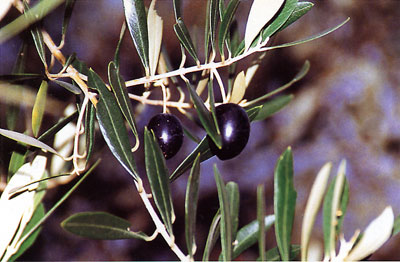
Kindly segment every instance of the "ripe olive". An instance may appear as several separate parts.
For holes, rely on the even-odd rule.
[[[171,114],[161,113],[151,118],[148,124],[148,128],[153,131],[160,147],[163,153],[165,158],[168,159],[174,156],[179,150],[183,142],[183,131],[182,126],[178,118]]]
[[[216,107],[216,116],[219,129],[221,134],[222,142],[222,147],[220,150],[213,142],[209,136],[208,139],[211,151],[214,154],[221,160],[225,160],[233,158],[240,154],[246,145],[248,141],[250,130],[250,122],[247,114],[244,109],[240,106],[236,104],[230,103],[225,103],[227,104],[222,104]]]

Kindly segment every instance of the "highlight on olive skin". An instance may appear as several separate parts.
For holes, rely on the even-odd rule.
[[[151,118],[148,124],[148,128],[154,132],[156,138],[165,158],[169,159],[176,155],[182,145],[183,141],[183,131],[182,126],[178,118],[171,114],[164,113],[160,113]]]
[[[212,153],[216,155],[220,160],[226,160],[231,159],[235,157],[240,154],[245,147],[248,141],[250,132],[250,122],[247,114],[244,109],[240,106],[236,104],[230,103],[225,103],[227,104],[222,104],[216,107],[216,116],[222,140],[222,147],[220,150],[210,138],[208,138],[210,148]]]

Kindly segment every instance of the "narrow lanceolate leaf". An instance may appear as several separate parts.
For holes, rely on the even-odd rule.
[[[279,96],[262,104],[262,108],[259,111],[257,115],[254,119],[254,121],[260,121],[265,119],[271,116],[285,108],[293,99],[295,97],[292,95],[282,95],[284,96]]]
[[[172,182],[178,178],[180,176],[192,166],[198,154],[200,153],[200,160],[201,162],[206,160],[212,157],[213,155],[210,150],[207,137],[204,137],[201,141],[196,147],[182,162],[175,170],[171,175],[169,179]]]
[[[282,155],[279,159],[274,174],[274,211],[276,219],[275,226],[275,234],[277,243],[282,260],[288,261],[290,257],[290,246],[292,230],[294,218],[296,200],[297,194],[294,187],[293,180],[293,160],[291,148],[289,147]]]
[[[118,103],[119,107],[128,123],[130,128],[135,136],[137,141],[139,140],[137,131],[136,124],[133,114],[133,108],[130,100],[128,94],[124,79],[122,77],[119,72],[119,68],[114,62],[110,62],[108,68],[108,75],[111,87],[113,91],[115,97]]]
[[[123,115],[118,106],[113,95],[107,88],[99,76],[91,69],[88,76],[88,86],[99,91],[99,102],[97,103],[96,114],[101,132],[108,146],[113,154],[122,165],[136,180],[140,179],[136,170],[136,165],[131,150],[128,133],[125,127]]]
[[[302,261],[306,261],[308,256],[307,255],[308,247],[310,239],[316,216],[321,205],[324,196],[332,165],[331,163],[326,163],[319,172],[317,176],[311,189],[309,197],[305,208],[303,220],[302,224],[301,241],[301,257]]]
[[[209,257],[213,248],[215,245],[217,240],[220,233],[220,221],[221,217],[220,210],[218,210],[218,211],[214,217],[210,226],[209,232],[207,238],[204,250],[202,261],[209,261]]]
[[[114,58],[113,60],[116,66],[119,67],[120,61],[119,55],[120,51],[120,49],[122,42],[124,36],[126,31],[126,23],[125,21],[122,25],[121,29],[118,43],[115,51]]]
[[[45,142],[51,138],[68,124],[77,119],[78,115],[78,110],[75,111],[75,112],[60,120],[57,123],[47,130],[40,136],[39,136],[38,140],[42,142]]]
[[[238,228],[239,218],[239,212],[240,200],[238,184],[234,182],[231,181],[227,183],[226,187],[227,195],[229,200],[229,204],[231,213],[232,231],[232,238],[235,239]]]
[[[220,228],[221,240],[222,254],[223,260],[228,261],[232,261],[232,225],[230,208],[229,201],[225,186],[218,169],[216,165],[214,165],[214,174],[217,186],[219,202],[221,214],[221,224]]]
[[[285,0],[271,0],[267,1],[263,0],[254,0],[249,14],[246,26],[245,35],[245,51],[249,48],[253,41],[260,32],[263,27],[271,20],[281,7]]]
[[[48,86],[48,82],[43,80],[39,88],[32,111],[32,128],[34,136],[37,137],[39,132],[39,131],[42,121],[45,109],[47,94]]]
[[[302,2],[297,2],[296,6],[294,10],[288,19],[283,26],[279,29],[280,31],[284,29],[299,19],[303,16],[309,11],[311,10],[311,9],[314,5],[313,3],[304,1],[305,2],[301,1]]]
[[[185,233],[187,248],[190,257],[192,258],[196,250],[195,236],[196,220],[197,211],[198,195],[199,184],[200,170],[200,154],[198,154],[193,165],[188,181],[186,192],[185,203]]]
[[[181,0],[173,0],[173,4],[174,12],[176,20],[181,17],[182,17],[181,12]]]
[[[259,256],[261,260],[261,261],[265,261],[266,257],[265,256],[265,224],[264,226],[265,208],[264,191],[264,187],[262,184],[257,186],[257,219],[259,226],[258,242],[259,248]]]
[[[16,82],[28,80],[43,79],[44,79],[43,75],[39,74],[29,73],[14,73],[12,74],[0,75],[0,81],[12,82]]]
[[[217,41],[216,40],[217,25],[218,19],[218,0],[210,0],[208,2],[207,11],[206,35],[207,41],[207,44],[209,40],[210,42],[214,53],[215,55]],[[208,45],[206,45],[207,49],[206,51],[208,52]]]
[[[210,112],[206,107],[204,103],[193,88],[190,83],[187,83],[187,84],[191,98],[192,101],[197,112],[199,119],[207,133],[211,138],[216,145],[220,148],[222,147],[222,143],[221,136],[218,131],[218,127],[216,125],[211,113]]]
[[[183,46],[196,62],[199,66],[200,63],[193,43],[188,30],[187,30],[186,26],[181,18],[178,18],[177,22],[174,26],[174,30],[180,42]]]
[[[246,79],[244,71],[241,71],[236,77],[234,82],[232,91],[231,96],[229,100],[230,103],[239,103],[243,98],[247,87],[246,84]]]
[[[2,135],[11,139],[22,143],[25,144],[39,148],[46,152],[47,151],[49,152],[60,156],[60,154],[54,149],[35,138],[26,135],[21,133],[0,128],[0,135]]]
[[[397,235],[400,231],[400,215],[398,215],[395,220],[394,222],[392,236],[393,236]]]
[[[329,187],[324,200],[323,209],[323,226],[324,238],[325,254],[325,258],[335,257],[335,253],[336,241],[337,234],[336,227],[338,223],[338,214],[341,214],[340,206],[341,198],[342,198],[344,185],[346,180],[345,175],[346,166],[346,162],[343,160],[339,166],[337,175],[331,183]]]
[[[149,42],[149,60],[150,74],[155,75],[158,63],[161,47],[162,38],[163,34],[163,21],[157,13],[155,9],[155,5],[156,1],[153,0],[148,11],[147,21]]]
[[[25,153],[21,153],[16,151],[13,151],[9,162],[8,172],[7,181],[9,181],[9,180],[25,162],[26,152],[25,150]]]
[[[172,225],[173,209],[170,191],[169,187],[168,172],[167,167],[166,169],[165,159],[158,144],[153,132],[146,127],[144,133],[144,140],[145,158],[146,172],[149,179],[150,184],[153,197],[157,207],[160,213],[165,226],[169,233],[172,235]]]
[[[64,220],[61,224],[62,228],[67,231],[78,236],[91,239],[109,240],[124,239],[140,239],[148,241],[151,238],[145,234],[141,232],[134,232],[130,230],[131,225],[129,221],[108,213],[104,212],[83,212],[81,213],[77,213],[71,216]]]
[[[66,0],[64,16],[62,27],[62,36],[64,40],[69,24],[72,14],[76,1],[77,0]]]
[[[60,86],[73,93],[74,94],[78,95],[82,93],[81,89],[80,89],[76,86],[67,82],[59,80],[51,80]]]
[[[271,249],[266,252],[266,261],[281,261],[280,255],[279,252],[278,247],[276,247]],[[291,245],[290,251],[291,249],[290,256],[290,261],[296,260],[300,252],[300,246],[298,245]]]
[[[148,32],[146,14],[144,2],[143,0],[123,0],[125,15],[130,33],[138,53],[146,72],[146,75],[149,75],[149,53]]]
[[[240,229],[237,233],[237,234],[233,251],[233,255],[232,259],[234,259],[238,257],[242,252],[246,250],[253,245],[258,242],[259,233],[260,229],[258,220],[255,220]],[[275,220],[275,216],[274,215],[264,216],[264,228],[265,232],[274,224]]]
[[[87,152],[86,156],[86,160],[89,161],[92,155],[94,146],[95,138],[95,127],[96,111],[94,105],[90,102],[87,106],[85,117],[85,132],[86,152]]]
[[[239,0],[233,0],[231,1],[230,1],[227,7],[224,12],[221,22],[218,35],[218,44],[221,56],[224,61],[225,54],[224,56],[224,45],[228,35],[230,26],[233,20],[235,13],[240,2]]]
[[[9,260],[10,261],[14,261],[20,257],[23,253],[33,245],[39,234],[41,230],[41,228],[37,228],[25,241],[24,240],[18,250]],[[25,228],[21,236],[22,237],[27,234],[40,219],[42,219],[45,214],[45,211],[43,203],[40,203],[36,209],[35,210],[31,218]]]
[[[258,106],[256,106],[249,108],[245,109],[250,121],[250,122],[254,121],[257,116],[259,112],[262,108],[262,105]]]
[[[345,259],[347,261],[358,261],[364,259],[368,256],[372,254],[380,248],[391,236],[394,223],[394,216],[393,212],[392,207],[388,206],[384,210],[378,217],[371,222],[365,230],[361,238],[353,248]]]

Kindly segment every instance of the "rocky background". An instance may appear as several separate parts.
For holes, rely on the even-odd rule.
[[[294,155],[295,181],[298,197],[293,242],[300,243],[300,232],[303,209],[313,180],[324,163],[332,161],[334,174],[342,158],[347,160],[347,175],[350,186],[350,201],[344,224],[345,238],[349,239],[356,229],[362,229],[388,205],[392,205],[395,215],[400,214],[400,107],[398,102],[400,98],[400,22],[400,1],[331,0],[327,1],[314,1],[315,6],[308,14],[274,38],[274,44],[297,40],[331,27],[351,16],[351,21],[339,30],[321,39],[295,47],[269,51],[246,94],[250,98],[270,91],[289,81],[308,59],[312,64],[307,77],[286,92],[296,96],[288,107],[268,120],[252,124],[249,143],[241,155],[233,160],[222,162],[214,157],[202,164],[197,238],[198,250],[196,259],[200,259],[211,220],[218,208],[217,194],[211,166],[217,164],[225,181],[237,181],[241,192],[240,227],[256,218],[256,187],[260,182],[266,185],[267,213],[273,213],[273,171],[278,157],[290,144]],[[130,177],[111,155],[106,147],[97,157],[103,159],[101,165],[55,213],[45,224],[37,241],[21,260],[176,260],[161,236],[149,244],[138,240],[98,241],[81,239],[63,231],[59,225],[62,220],[78,211],[106,211],[132,221],[132,229],[152,233],[154,227],[135,190]],[[73,52],[106,79],[107,64],[113,57],[123,19],[122,0],[77,0],[63,53],[68,54]],[[175,66],[179,66],[180,56],[178,41],[172,29],[174,21],[171,0],[158,0],[157,8],[164,21],[164,44]],[[202,45],[206,0],[183,1],[185,22],[189,25],[192,36]],[[131,39],[126,34],[121,51],[121,70],[126,80],[142,77],[141,66]],[[184,249],[185,245],[183,223],[186,176],[183,176],[171,185],[177,218],[175,225],[177,243]],[[9,73],[22,39],[18,37],[0,46],[0,74]],[[400,237],[393,238],[372,256],[370,260],[400,260]],[[43,24],[56,40],[59,36],[63,8],[58,8]],[[167,163],[171,171],[194,149],[194,143],[186,139],[180,153]],[[50,191],[45,198],[45,207],[50,208],[71,186],[66,184]],[[51,95],[62,107],[74,101],[66,91],[52,85]],[[141,132],[151,116],[162,111],[161,107],[141,107],[142,114],[137,120]],[[37,72],[42,67],[32,44],[29,51],[28,72]],[[239,7],[239,28],[243,31],[251,1],[244,0]],[[257,247],[242,254],[239,260],[254,260],[257,256]],[[315,241],[322,241],[322,222],[318,220],[314,231]],[[57,120],[61,113],[56,109],[45,118],[51,123]],[[144,178],[143,156],[140,152],[135,155]],[[272,230],[267,237],[267,248],[275,246]],[[0,113],[0,126],[5,127],[4,113]],[[205,132],[191,125],[200,137]],[[99,135],[97,140],[99,148],[105,146]],[[9,20],[18,15],[16,11],[7,15]],[[246,58],[239,66],[246,66],[251,60]],[[173,110],[175,114],[187,123],[179,113]],[[0,100],[0,108],[8,101]],[[218,260],[218,251],[211,258]],[[8,168],[1,165],[2,173]],[[29,106],[25,112],[29,116]]]

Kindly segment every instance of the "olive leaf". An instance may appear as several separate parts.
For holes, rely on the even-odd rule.
[[[257,186],[257,219],[259,227],[258,238],[259,252],[259,256],[261,260],[261,261],[265,261],[266,257],[265,256],[265,227],[264,223],[265,211],[266,205],[265,207],[264,192],[264,185],[261,184]]]
[[[225,59],[224,50],[224,45],[228,35],[230,26],[233,20],[236,11],[240,2],[239,0],[233,0],[231,1],[230,1],[227,7],[224,11],[221,22],[218,34],[218,44],[220,52],[223,61]]]
[[[155,9],[155,5],[156,1],[153,0],[149,8],[148,13],[147,20],[149,43],[149,59],[150,75],[155,75],[158,63],[160,52],[163,33],[163,21],[157,13]]]
[[[267,101],[263,104],[262,104],[260,109],[254,119],[254,121],[260,121],[270,117],[284,108],[293,100],[294,96],[292,95],[282,95]]]
[[[210,226],[209,232],[207,238],[204,250],[202,261],[209,261],[209,257],[211,252],[217,241],[220,233],[220,223],[221,217],[220,210],[218,210],[214,217]]]
[[[44,80],[43,80],[41,84],[37,93],[34,105],[32,111],[32,130],[35,137],[37,137],[39,132],[39,131],[42,121],[45,109],[46,99],[47,98],[48,82]]]
[[[301,1],[296,3],[296,7],[295,8],[288,19],[285,23],[279,30],[280,31],[284,29],[299,19],[303,16],[309,11],[311,10],[311,9],[314,5],[313,3],[305,1]]]
[[[193,42],[191,38],[188,30],[182,19],[183,18],[178,18],[176,24],[174,24],[174,30],[181,44],[187,51],[192,57],[196,62],[196,64],[200,65],[200,62],[197,55]]]

